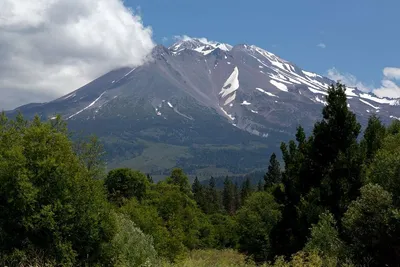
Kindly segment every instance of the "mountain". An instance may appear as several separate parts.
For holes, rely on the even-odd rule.
[[[137,68],[124,67],[109,72],[74,92],[50,102],[26,105],[9,112],[14,115],[18,109],[28,117],[38,114],[44,119],[53,119],[56,114],[61,114],[68,122],[70,129],[95,134],[101,138],[108,153],[107,161],[110,167],[129,166],[157,175],[167,174],[172,167],[180,166],[193,175],[208,177],[212,174],[218,176],[249,173],[254,170],[266,169],[269,153],[278,151],[280,142],[292,138],[296,128],[300,123],[308,132],[320,116],[328,86],[335,82],[315,73],[303,70],[298,66],[254,45],[241,44],[233,46],[203,39],[187,39],[178,42],[167,48],[158,44],[152,51],[152,60]],[[360,91],[356,88],[348,88],[346,92],[349,106],[356,114],[361,123],[365,124],[370,114],[377,113],[385,123],[400,116],[399,100],[383,98]]]

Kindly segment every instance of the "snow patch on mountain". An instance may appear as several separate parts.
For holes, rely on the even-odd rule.
[[[106,92],[105,90],[102,94],[91,103],[87,106],[74,114],[68,117],[67,119],[70,119],[84,111],[93,106]]]
[[[235,67],[233,71],[226,81],[225,82],[219,94],[223,96],[221,97],[225,97],[235,92],[239,87],[239,81],[238,77],[239,75],[239,71],[237,67]],[[232,102],[234,99],[233,97],[233,99]]]
[[[361,102],[374,108],[375,109],[379,109],[379,107],[377,107],[366,101],[362,99],[359,99]]]
[[[255,89],[270,96],[275,97],[279,97],[277,96],[276,95],[266,91],[264,89],[260,88],[257,88]]]
[[[286,85],[282,83],[278,82],[274,80],[270,80],[270,83],[280,90],[287,92],[288,92],[288,89]]]

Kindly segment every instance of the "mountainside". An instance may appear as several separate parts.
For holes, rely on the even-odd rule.
[[[162,175],[175,166],[181,166],[189,173],[201,176],[249,173],[254,170],[266,168],[270,151],[278,151],[280,142],[292,138],[296,127],[300,124],[308,131],[320,116],[328,86],[334,81],[314,73],[303,70],[294,64],[256,46],[243,44],[234,46],[196,38],[178,42],[168,48],[159,45],[153,49],[151,62],[136,68],[124,67],[110,72],[68,95],[47,103],[25,105],[9,113],[13,114],[19,109],[27,116],[38,114],[50,120],[57,114],[61,114],[68,122],[72,130],[95,134],[101,138],[108,152],[108,162],[110,166],[126,166],[138,168],[154,175]],[[385,123],[400,116],[399,100],[379,98],[374,95],[361,92],[355,88],[347,88],[349,108],[356,113],[361,123],[365,123],[371,113],[377,113]]]

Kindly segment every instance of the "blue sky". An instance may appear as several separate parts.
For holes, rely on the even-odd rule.
[[[327,1],[323,0],[283,1],[251,0],[244,1],[210,0],[195,1],[191,0],[126,0],[124,4],[135,9],[139,8],[144,24],[152,27],[154,40],[158,43],[162,43],[164,38],[168,38],[167,45],[171,42],[174,35],[187,35],[193,37],[205,37],[211,40],[229,43],[233,45],[241,43],[253,44],[261,47],[308,70],[327,75],[329,69],[336,68],[337,72],[332,74],[344,79],[349,79],[354,83],[371,89],[380,88],[382,80],[388,79],[383,74],[384,68],[395,67],[390,78],[392,82],[400,78],[400,51],[400,34],[399,21],[400,1],[396,0],[379,1],[375,0],[341,0]]]

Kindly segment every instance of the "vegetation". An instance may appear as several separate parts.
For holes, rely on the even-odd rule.
[[[322,120],[316,123],[312,134],[307,137],[302,127],[298,127],[295,140],[281,144],[282,162],[273,153],[264,175],[247,177],[240,182],[225,176],[223,181],[212,178],[204,184],[197,177],[191,185],[183,169],[174,169],[165,180],[155,183],[150,175],[126,168],[116,169],[105,172],[101,147],[95,137],[87,141],[71,142],[65,123],[60,119],[44,122],[37,117],[28,122],[20,114],[13,120],[8,120],[3,113],[0,117],[0,265],[7,266],[249,266],[397,266],[400,261],[399,245],[400,221],[400,122],[385,127],[376,116],[372,115],[362,137],[360,125],[346,103],[345,87],[339,83],[329,88]]]

